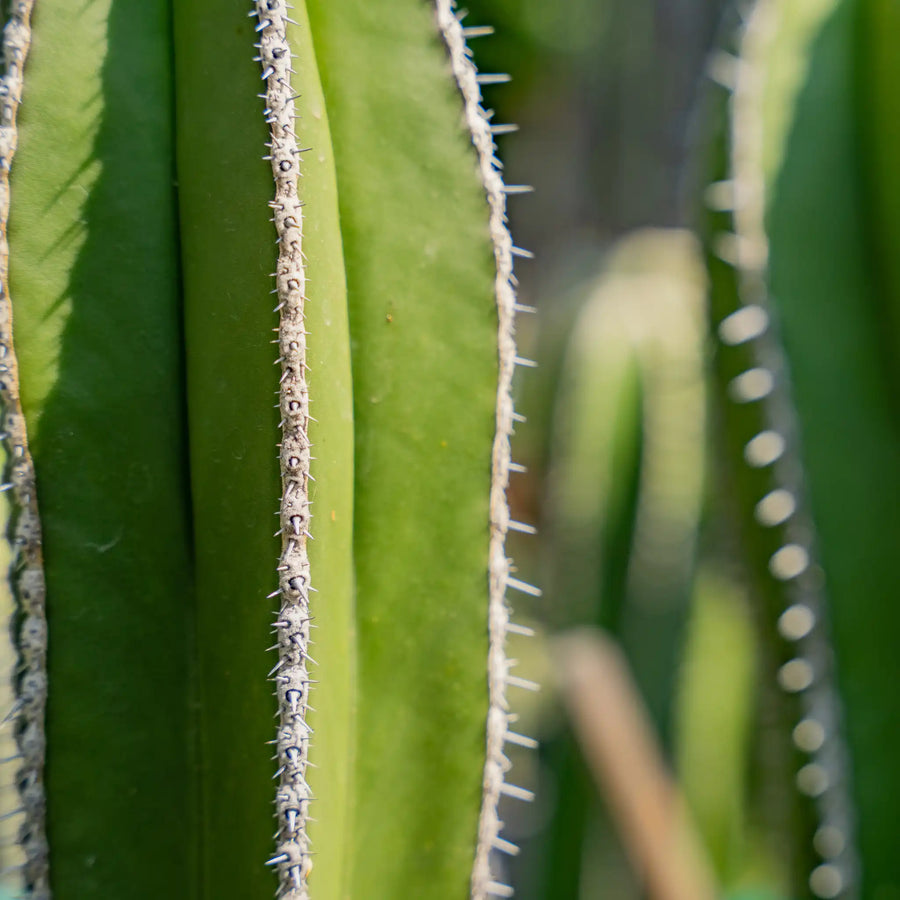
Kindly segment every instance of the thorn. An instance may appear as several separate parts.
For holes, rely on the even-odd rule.
[[[723,180],[708,184],[703,193],[703,200],[707,208],[715,212],[734,212],[736,205],[736,186],[734,180]]]
[[[536,368],[538,365],[536,361],[530,360],[522,357],[516,356],[514,359],[514,364],[524,367],[531,368]]]
[[[509,471],[517,473],[527,473],[527,466],[517,463],[511,462],[508,465]]]
[[[537,535],[537,530],[534,526],[514,520],[510,520],[508,523],[508,529],[525,534]]]
[[[533,306],[526,305],[515,303],[513,308],[516,312],[536,314],[537,312],[537,308]]]
[[[505,741],[528,749],[537,749],[539,745],[537,740],[514,732],[507,731],[505,737]]]
[[[497,897],[508,898],[514,897],[514,892],[512,887],[508,885],[494,881],[489,881],[486,887],[487,894]]]
[[[492,840],[493,846],[498,850],[509,855],[514,856],[519,855],[520,849],[517,845],[498,836],[494,836]]]
[[[506,586],[511,587],[514,591],[518,591],[523,594],[529,594],[533,597],[542,597],[544,592],[538,587],[525,581],[521,581],[517,578],[511,578],[507,575],[506,582]]]
[[[711,58],[707,68],[707,75],[712,80],[728,90],[733,90],[737,84],[738,72],[742,62],[739,58],[725,51],[719,51]]]
[[[535,630],[531,627],[509,622],[506,624],[506,632],[528,637],[533,637],[535,634]]]
[[[511,76],[506,73],[494,73],[490,74],[476,74],[476,82],[480,85],[490,85],[507,83],[511,81]]]
[[[516,124],[509,123],[511,124],[504,124],[490,125],[489,128],[492,135],[503,135],[518,132],[520,127]]]
[[[463,27],[462,29],[463,37],[467,40],[480,37],[492,36],[495,32],[494,26],[473,26],[471,27]]]
[[[530,185],[508,185],[504,184],[502,187],[502,192],[509,195],[516,194],[525,194],[534,192],[534,187]]]
[[[524,788],[505,782],[500,785],[500,793],[509,797],[527,802],[532,802],[535,797],[533,792]]]
[[[527,259],[534,259],[535,257],[534,253],[525,249],[513,246],[509,249],[513,256],[516,256]]]
[[[506,685],[535,692],[540,691],[540,685],[536,682],[516,676],[507,674],[505,678]]]

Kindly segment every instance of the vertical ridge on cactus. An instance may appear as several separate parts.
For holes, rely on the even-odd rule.
[[[718,352],[719,377],[732,388],[725,406],[729,444],[746,462],[736,480],[747,515],[747,537],[767,607],[769,650],[779,663],[778,680],[796,714],[789,730],[798,799],[811,813],[790,838],[806,869],[794,893],[822,897],[873,897],[897,888],[895,858],[885,831],[898,795],[896,767],[888,756],[895,724],[889,713],[897,668],[891,637],[896,586],[897,478],[900,441],[885,341],[878,323],[893,285],[894,270],[876,257],[890,228],[871,239],[870,230],[885,228],[884,216],[866,217],[864,166],[856,130],[891,80],[873,86],[860,106],[858,77],[887,77],[859,24],[859,15],[878,6],[857,0],[810,0],[781,4],[759,0],[749,14],[733,82],[730,164],[720,168],[707,196],[714,317],[722,344]],[[756,392],[747,377],[752,371],[769,373],[767,390]],[[883,126],[877,158],[890,146],[891,126]],[[887,16],[882,23],[893,37],[897,19]]]
[[[303,6],[292,11],[284,36],[296,58],[287,61],[295,99],[300,153],[290,155],[301,167],[298,201],[307,205],[303,229],[307,298],[304,325],[286,318],[292,337],[278,323],[285,310],[285,297],[272,292],[278,233],[268,218],[290,214],[274,208],[275,187],[271,173],[274,154],[260,78],[264,31],[241,3],[232,3],[222,41],[208,42],[208,20],[223,15],[220,3],[181,4],[176,19],[176,55],[179,66],[180,177],[187,323],[198,581],[205,750],[201,881],[210,895],[269,895],[275,887],[262,863],[274,858],[284,888],[296,890],[294,865],[309,865],[271,848],[272,775],[288,763],[296,742],[272,731],[272,716],[282,704],[282,715],[293,717],[308,701],[289,693],[299,685],[284,682],[282,654],[266,663],[260,651],[273,643],[278,651],[296,635],[284,622],[312,628],[307,689],[315,695],[307,722],[312,763],[308,778],[312,809],[308,835],[315,864],[310,887],[318,897],[343,897],[351,779],[354,657],[352,529],[353,523],[352,397],[344,272],[328,122]],[[298,332],[306,341],[305,371],[314,415],[308,430],[312,524],[302,528],[317,538],[308,545],[314,592],[309,613],[299,615],[291,580],[303,575],[283,569],[273,531],[289,541],[294,524],[275,516],[278,495],[292,501],[286,485],[279,491],[279,458],[290,481],[301,470],[287,438],[276,448],[279,421],[296,422],[297,387],[277,368],[297,355]],[[290,788],[278,787],[276,847],[298,828],[308,809]],[[213,163],[195,151],[212,138],[219,150]],[[277,265],[276,292],[293,278]],[[265,677],[268,670],[278,701],[269,700]],[[207,72],[222,72],[211,84]]]
[[[0,398],[3,408],[3,436],[8,450],[4,464],[4,491],[11,490],[17,520],[12,538],[13,595],[18,611],[9,621],[10,633],[18,631],[18,663],[11,675],[16,698],[4,721],[14,720],[19,759],[14,759],[16,788],[24,818],[17,825],[24,858],[22,876],[14,882],[17,889],[29,885],[38,899],[48,891],[46,803],[44,784],[45,743],[43,739],[46,702],[46,590],[33,460],[20,395],[19,366],[12,338],[13,315],[10,296],[8,227],[10,202],[9,174],[18,144],[17,117],[22,94],[24,68],[30,46],[33,2],[18,3],[3,31],[4,70],[0,85],[4,100],[0,112],[0,351],[2,378],[0,382]],[[4,883],[8,883],[7,872],[2,872]]]
[[[810,48],[807,82],[797,97],[791,139],[787,145],[767,218],[772,250],[770,270],[773,296],[778,299],[779,322],[789,356],[812,511],[816,518],[819,553],[828,578],[833,643],[856,811],[855,841],[862,877],[847,890],[868,897],[900,888],[894,841],[889,838],[900,788],[900,774],[892,748],[900,741],[900,721],[894,714],[900,667],[893,640],[898,586],[896,549],[900,536],[900,425],[888,359],[895,353],[883,340],[882,299],[890,289],[868,238],[861,185],[862,160],[857,135],[859,109],[854,85],[867,50],[857,43],[860,0],[842,0],[832,6]],[[822,865],[842,863],[833,841],[816,844]],[[822,762],[830,775],[835,771],[825,743]],[[806,228],[796,227],[801,218],[809,220]]]
[[[473,900],[482,900],[489,896],[507,896],[508,887],[494,877],[489,859],[496,849],[515,854],[518,849],[500,836],[503,825],[499,815],[499,804],[509,763],[504,753],[510,721],[507,682],[510,666],[505,649],[510,620],[506,589],[521,583],[510,574],[513,570],[506,551],[506,534],[511,522],[506,495],[510,474],[511,455],[510,444],[514,422],[512,385],[517,356],[514,329],[516,302],[512,239],[506,224],[506,189],[495,155],[496,150],[489,117],[482,106],[479,77],[466,44],[466,37],[452,0],[437,0],[437,22],[449,52],[452,71],[464,102],[465,120],[478,155],[479,171],[490,211],[490,232],[496,268],[494,287],[498,316],[498,355],[499,371],[496,405],[496,427],[492,452],[490,520],[488,627],[489,636],[488,667],[489,706],[486,723],[486,745],[483,792],[471,889]],[[526,585],[520,589],[539,597],[539,590]]]
[[[276,745],[279,787],[276,794],[277,848],[273,861],[278,860],[281,896],[289,900],[308,898],[307,880],[312,864],[306,827],[311,796],[307,775],[310,728],[306,720],[310,689],[311,577],[307,544],[310,536],[310,488],[309,388],[306,373],[306,273],[302,246],[303,214],[299,191],[300,149],[295,131],[295,107],[291,80],[292,56],[288,36],[288,11],[283,0],[257,0],[260,66],[266,87],[265,116],[270,132],[270,157],[275,186],[273,209],[278,248],[276,283],[279,317],[280,408],[282,437],[280,446],[282,491],[280,514],[281,553],[278,570],[281,604],[276,623],[279,658],[270,675],[274,675],[280,718]]]
[[[720,342],[716,363],[730,453],[742,446],[742,458],[734,478],[744,508],[754,510],[744,529],[756,578],[755,587],[764,600],[767,637],[774,645],[768,665],[778,667],[778,679],[786,697],[782,713],[788,733],[812,709],[834,713],[837,704],[827,654],[827,615],[825,598],[812,567],[805,565],[787,576],[775,563],[794,540],[803,540],[803,554],[812,555],[813,526],[805,503],[805,486],[798,442],[798,425],[788,392],[786,360],[773,333],[773,303],[769,287],[769,241],[764,217],[772,175],[781,163],[780,153],[791,132],[791,111],[804,74],[805,52],[825,9],[822,4],[793,5],[788,28],[777,5],[761,0],[751,7],[737,34],[737,56],[731,77],[723,83],[728,110],[724,141],[726,160],[705,193],[710,229],[706,242],[712,286],[711,314]],[[808,877],[814,865],[813,837],[824,815],[811,795],[792,784],[785,835],[790,840],[788,865],[795,893],[809,895]],[[784,781],[803,765],[802,752],[784,741]],[[797,609],[805,610],[814,625],[795,635],[781,624]],[[785,509],[759,515],[760,504],[770,497],[790,497]],[[817,660],[815,692],[810,693],[811,681],[805,683],[809,655]],[[832,784],[832,791],[846,792],[846,783]],[[847,850],[848,870],[854,867],[853,855]]]

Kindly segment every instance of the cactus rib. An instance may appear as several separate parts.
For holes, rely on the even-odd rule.
[[[508,738],[510,719],[506,695],[510,664],[505,652],[506,635],[510,630],[510,609],[505,597],[509,587],[537,596],[540,590],[511,577],[512,568],[506,552],[506,534],[511,525],[506,493],[511,469],[510,441],[514,422],[512,381],[516,364],[526,363],[517,354],[514,323],[517,306],[513,265],[513,254],[525,255],[514,247],[506,221],[506,190],[497,160],[489,115],[482,106],[480,84],[487,83],[484,76],[479,76],[468,49],[465,34],[453,0],[437,0],[437,22],[449,53],[451,67],[464,102],[465,120],[478,156],[479,171],[490,211],[490,231],[496,268],[494,284],[498,316],[499,373],[497,390],[496,429],[493,445],[490,508],[489,587],[489,645],[488,668],[489,698],[482,805],[471,885],[472,900],[481,900],[489,896],[512,896],[510,887],[493,879],[490,857],[494,849],[518,849],[500,837],[502,824],[497,810],[501,795],[512,790],[504,781],[509,765],[503,749]]]
[[[310,622],[310,568],[307,546],[309,520],[310,443],[308,438],[309,396],[306,374],[306,334],[304,324],[306,275],[302,252],[302,205],[298,193],[300,152],[294,127],[295,109],[290,80],[291,55],[287,32],[288,12],[285,0],[256,0],[262,77],[266,82],[266,121],[270,128],[271,147],[270,156],[275,185],[273,208],[278,247],[276,285],[280,320],[278,333],[281,371],[279,400],[282,414],[281,466],[282,492],[280,515],[282,550],[278,567],[281,604],[276,623],[279,648],[276,683],[279,706],[279,728],[277,738],[279,785],[276,795],[278,848],[271,862],[279,867],[280,896],[289,900],[303,900],[308,896],[306,878],[311,867],[306,824],[310,791],[306,780],[309,729],[305,720],[308,706]]]
[[[17,115],[23,91],[23,71],[31,41],[30,23],[34,0],[22,0],[13,4],[9,21],[3,30],[3,52],[5,68],[0,84],[0,205],[0,354],[2,376],[0,396],[4,410],[3,435],[9,446],[9,484],[2,487],[11,491],[13,502],[13,587],[21,620],[18,636],[21,673],[17,688],[18,698],[10,717],[17,718],[17,738],[22,761],[16,779],[25,815],[19,838],[25,855],[24,882],[34,900],[49,898],[49,886],[43,777],[44,759],[44,718],[47,690],[46,665],[47,634],[41,528],[38,512],[34,469],[19,392],[18,365],[12,337],[12,306],[10,301],[8,227],[10,202],[9,173],[18,144]]]
[[[778,620],[778,632],[790,650],[790,658],[779,668],[778,679],[782,690],[799,696],[800,718],[793,730],[793,744],[810,759],[795,777],[798,791],[815,801],[816,830],[813,842],[822,861],[809,875],[809,889],[817,897],[857,897],[859,890],[859,868],[854,839],[855,828],[849,769],[829,638],[828,603],[817,557],[815,531],[807,500],[799,444],[799,427],[790,396],[789,374],[771,308],[768,265],[769,245],[765,222],[766,206],[765,151],[773,139],[763,132],[764,77],[761,68],[777,33],[778,0],[757,0],[740,29],[740,62],[732,67],[731,90],[730,182],[718,182],[706,196],[710,208],[729,213],[733,233],[717,235],[714,252],[735,269],[739,306],[718,323],[718,338],[725,347],[746,346],[754,365],[728,384],[732,404],[759,404],[763,427],[744,447],[744,462],[753,469],[771,467],[770,488],[757,504],[753,515],[760,527],[779,530],[779,547],[768,559],[769,574],[780,589],[786,605]],[[838,846],[832,854],[825,845]]]

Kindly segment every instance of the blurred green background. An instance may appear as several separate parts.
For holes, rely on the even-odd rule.
[[[762,217],[771,229],[771,271],[760,268],[789,358],[772,366],[779,386],[791,375],[798,404],[783,432],[791,443],[798,427],[808,471],[790,474],[803,489],[807,478],[833,601],[836,651],[862,807],[855,813],[829,810],[829,795],[801,787],[817,758],[797,728],[803,704],[779,689],[776,674],[793,651],[775,629],[779,611],[822,576],[815,564],[795,582],[773,574],[772,553],[788,539],[750,506],[769,490],[771,442],[753,441],[774,407],[734,409],[734,378],[751,357],[715,343],[715,325],[751,294],[747,248],[725,252],[741,214],[710,199],[729,174],[725,156],[734,155],[730,80],[739,78],[737,28],[767,4],[693,0],[478,0],[467,4],[466,26],[494,25],[497,33],[471,41],[479,70],[511,74],[511,83],[483,87],[495,123],[517,123],[521,131],[497,138],[508,184],[534,185],[534,194],[509,198],[513,239],[538,257],[517,266],[522,301],[538,311],[518,319],[520,352],[540,363],[517,378],[517,407],[529,418],[517,426],[513,457],[528,468],[510,485],[513,519],[538,525],[539,535],[513,534],[511,544],[521,576],[543,586],[543,598],[514,597],[516,612],[537,630],[538,640],[512,638],[519,673],[543,681],[544,690],[513,697],[521,731],[541,738],[540,752],[511,751],[515,782],[536,790],[534,805],[506,804],[507,837],[521,845],[521,854],[499,860],[521,900],[701,898],[689,892],[660,893],[620,808],[613,762],[600,775],[564,701],[568,662],[560,660],[556,634],[585,625],[601,629],[622,650],[666,776],[685,799],[697,872],[711,880],[710,895],[746,900],[816,897],[900,898],[900,867],[885,850],[898,768],[883,755],[893,738],[878,739],[877,723],[897,720],[883,705],[898,675],[887,640],[898,583],[893,562],[900,492],[894,491],[900,423],[882,410],[882,393],[898,396],[895,381],[876,381],[896,364],[894,340],[896,175],[898,5],[880,0],[786,0],[761,29],[759,118],[767,126],[758,160]],[[854,880],[852,851],[826,847],[822,826],[830,815],[859,817],[864,879]],[[843,867],[843,883],[821,865],[835,859]],[[815,548],[818,538],[805,518],[798,527]],[[875,640],[866,662],[864,641]]]

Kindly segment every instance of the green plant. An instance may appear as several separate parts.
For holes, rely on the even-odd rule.
[[[544,555],[543,582],[554,602],[540,614],[552,630],[589,626],[602,628],[621,645],[667,755],[672,756],[673,696],[683,654],[684,624],[687,618],[704,484],[705,389],[703,375],[703,271],[696,239],[685,230],[648,229],[626,236],[609,250],[598,273],[580,290],[582,302],[566,329],[546,327],[541,358],[543,372],[557,370],[548,440],[546,491],[541,519]],[[604,803],[582,761],[584,750],[571,735],[569,725],[550,715],[542,736],[546,795],[556,797],[556,811],[534,851],[538,873],[531,877],[531,896],[561,900],[604,891],[604,874],[591,878],[592,845],[613,842]],[[541,406],[532,395],[529,411]]]
[[[529,796],[505,780],[504,741],[531,743],[508,728],[506,687],[531,685],[508,672],[506,589],[536,590],[514,578],[504,547],[513,409],[509,389],[518,358],[513,339],[513,247],[504,223],[505,192],[493,158],[495,126],[480,107],[479,86],[451,0],[300,2],[291,13],[282,0],[259,0],[251,15],[238,1],[38,3],[14,0],[4,38],[7,69],[0,123],[3,400],[9,460],[19,705],[17,773],[23,866],[5,873],[13,888],[38,898],[264,897],[276,890],[265,860],[277,871],[280,896],[347,897],[445,897],[509,895],[490,873],[489,852],[516,850],[499,836],[499,795]],[[270,842],[274,798],[277,849]]]
[[[900,671],[893,645],[896,611],[900,435],[896,404],[895,333],[891,323],[896,300],[895,260],[887,249],[895,232],[896,122],[889,114],[898,93],[891,76],[898,21],[893,6],[866,0],[760,0],[749,9],[734,42],[714,59],[716,131],[705,221],[713,321],[721,340],[716,357],[719,403],[734,488],[743,514],[744,549],[765,623],[767,661],[783,690],[780,782],[792,794],[777,834],[792,851],[790,884],[793,897],[891,897],[900,887],[892,834],[900,777],[891,749],[898,741],[895,685]]]

